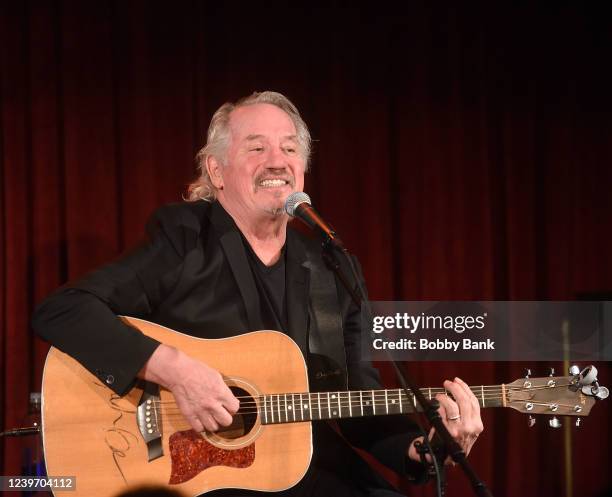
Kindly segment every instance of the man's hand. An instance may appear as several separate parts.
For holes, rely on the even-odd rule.
[[[457,377],[453,382],[446,380],[442,386],[453,396],[455,400],[443,394],[437,394],[436,398],[441,405],[438,410],[444,424],[453,438],[461,447],[467,456],[477,438],[484,428],[480,415],[480,408],[479,403],[467,384]],[[414,440],[409,447],[408,454],[412,460],[421,461],[414,445],[415,441],[423,441],[423,436]],[[429,434],[430,441],[436,430],[432,428]],[[453,461],[448,457],[445,463],[449,464]],[[431,456],[427,454],[426,459],[431,463]]]
[[[193,429],[197,432],[205,430],[212,432],[217,431],[220,426],[229,426],[232,422],[232,417],[239,408],[239,402],[224,382],[221,374],[205,364],[190,357],[177,349],[162,344],[157,348],[139,374],[140,378],[157,383],[171,391],[181,412]]]

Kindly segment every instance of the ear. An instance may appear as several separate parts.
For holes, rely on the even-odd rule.
[[[206,167],[207,171],[212,183],[215,188],[219,189],[223,189],[223,182],[222,167],[217,160],[217,159],[212,156],[208,156],[206,162]]]

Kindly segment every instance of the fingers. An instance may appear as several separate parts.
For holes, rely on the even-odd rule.
[[[199,433],[203,431],[204,431],[205,428],[203,424],[197,416],[197,415],[193,414],[193,415],[187,418],[193,430]]]
[[[480,407],[477,399],[467,384],[458,378],[453,381],[444,381],[444,388],[453,396],[454,400],[447,396],[442,394],[435,395],[440,404],[439,411],[443,421],[449,432],[466,453],[469,454],[472,446],[479,435],[483,430],[483,426],[480,414]]]
[[[232,416],[222,405],[217,408],[213,410],[212,416],[216,423],[221,426],[226,427],[231,425],[233,420]],[[215,431],[217,430],[212,430]]]
[[[209,413],[217,424],[221,426],[230,426],[232,423],[232,417],[238,410],[240,406],[240,403],[226,384],[221,374],[217,372],[216,382],[212,389],[213,395],[213,399],[210,406],[208,408]],[[215,396],[215,390],[217,390]]]
[[[205,430],[209,432],[213,432],[218,431],[219,427],[219,424],[213,416],[207,413],[204,413],[200,416],[205,420],[203,423]]]
[[[174,376],[175,380],[172,384],[168,385],[184,418],[188,421],[192,429],[199,432],[205,430],[211,432],[218,431],[220,427],[232,425],[232,417],[239,409],[240,403],[226,384],[221,374],[203,363],[187,357],[180,364],[171,365],[178,370]]]
[[[191,427],[197,432],[201,432],[205,431],[210,432],[216,432],[222,427],[231,426],[233,417],[225,410],[216,412],[213,414],[203,411],[199,413],[195,413],[188,417]]]
[[[220,404],[215,402],[211,403],[208,402],[200,403],[192,399],[186,399],[179,394],[175,394],[175,399],[180,410],[193,429],[198,432],[206,431],[213,432],[218,431],[220,427],[230,426],[233,420],[232,415],[227,409]]]
[[[239,401],[225,383],[221,375],[215,371],[213,383],[206,387],[202,386],[193,389],[195,394],[194,399],[195,407],[198,411],[198,415],[206,430],[211,432],[218,431],[220,427],[226,427],[232,424],[232,417],[239,409]]]
[[[446,390],[452,394],[455,403],[457,407],[452,412],[451,417],[455,415],[461,415],[464,421],[467,418],[473,415],[474,408],[471,397],[474,397],[468,386],[467,391],[459,382],[446,380],[443,385]]]
[[[234,415],[239,410],[240,404],[239,400],[236,398],[230,389],[225,383],[221,377],[222,387],[222,394],[219,399],[219,402],[225,409],[230,415]]]
[[[139,374],[143,379],[157,383],[171,391],[183,416],[193,429],[199,432],[204,430],[215,431],[221,426],[229,426],[232,421],[232,417],[238,410],[240,406],[239,402],[225,383],[221,374],[207,365],[194,359],[180,350],[162,344],[156,350]]]
[[[471,408],[468,415],[464,418],[464,428],[468,437],[474,439],[484,430],[480,412],[480,406],[478,400],[468,385],[459,378],[455,378],[454,384],[462,388],[462,403],[459,404],[460,409],[466,408],[466,413],[468,404]],[[455,390],[459,393],[459,389],[455,386]]]
[[[447,428],[452,437],[456,439],[460,434],[461,424],[462,418],[460,410],[457,404],[449,397],[444,394],[437,394],[436,397],[439,403],[439,413],[444,424]]]
[[[480,403],[478,399],[467,384],[462,380],[460,378],[456,377],[454,381],[461,386],[468,397],[472,403],[472,407],[474,412],[480,412]]]
[[[187,397],[175,391],[174,395],[177,405],[183,416],[188,422],[193,430],[199,433],[205,430],[213,431],[217,429],[213,419],[207,415],[202,414],[198,414],[198,412]]]
[[[454,381],[444,381],[444,387],[453,397],[440,393],[436,395],[439,405],[438,411],[443,422],[450,434],[461,447],[465,454],[469,453],[479,434],[483,431],[483,427],[478,400],[468,385],[459,378],[455,378]],[[408,453],[409,457],[416,461],[420,460],[413,443],[409,448]],[[432,428],[429,434],[430,441],[436,431]],[[444,463],[451,464],[452,460],[449,456]]]

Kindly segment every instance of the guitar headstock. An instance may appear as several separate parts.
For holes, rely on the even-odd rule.
[[[609,392],[607,388],[599,385],[597,379],[597,371],[594,366],[590,366],[580,371],[576,366],[572,366],[569,376],[554,376],[554,369],[547,377],[531,377],[529,369],[525,377],[505,385],[505,406],[526,414],[547,414],[553,416],[561,415],[566,416],[587,416],[595,402],[607,398]],[[550,420],[551,427],[559,427],[560,423],[556,418]],[[535,423],[535,419],[530,417],[530,427]]]

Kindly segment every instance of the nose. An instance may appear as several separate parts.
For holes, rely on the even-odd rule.
[[[266,165],[268,169],[286,169],[288,165],[287,157],[282,149],[275,147],[270,147]]]

